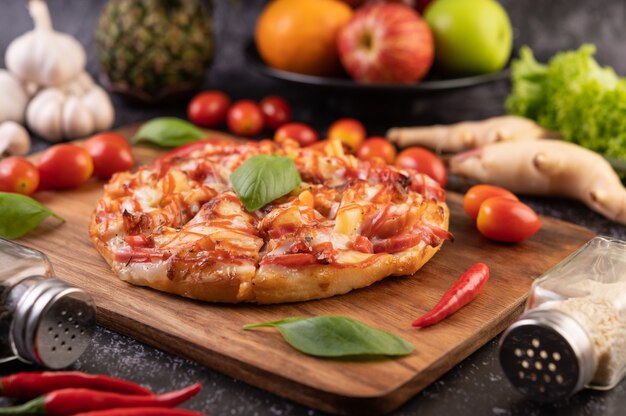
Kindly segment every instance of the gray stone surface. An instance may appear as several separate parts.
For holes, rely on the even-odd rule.
[[[246,63],[242,50],[252,34],[256,17],[265,2],[261,0],[217,0],[215,20],[218,36],[216,61],[206,78],[205,87],[225,90],[235,98],[259,98],[270,93],[281,93],[292,102],[297,119],[311,123],[323,132],[333,119],[346,115],[362,117],[371,133],[383,133],[392,123],[419,124],[475,119],[503,113],[502,102],[509,90],[506,82],[425,98],[414,97],[423,111],[417,115],[407,114],[406,97],[400,99],[376,96],[359,96],[356,101],[377,103],[386,111],[385,116],[353,114],[349,112],[350,97],[337,91],[320,88],[306,88],[282,83],[259,74]],[[203,383],[204,391],[184,407],[219,415],[315,415],[319,413],[227,377],[188,360],[173,356],[102,328],[98,328],[92,345],[73,368],[90,372],[107,374],[137,381],[157,391],[173,389],[195,382]],[[558,405],[541,407],[525,400],[506,382],[497,362],[497,340],[493,340],[412,399],[394,414],[401,415],[439,415],[448,414],[487,415],[623,415],[626,408],[626,381],[607,393],[585,391]],[[626,75],[626,3],[621,0],[503,0],[516,28],[516,45],[529,44],[540,58],[545,59],[558,50],[577,48],[581,43],[590,42],[598,45],[598,59],[603,64],[614,66],[618,73]],[[77,37],[88,48],[88,70],[97,77],[97,70],[92,35],[95,20],[105,0],[49,0],[55,27]],[[539,212],[587,226],[598,233],[626,239],[626,228],[606,220],[578,203],[552,198],[525,198]],[[0,67],[4,66],[3,55],[10,40],[31,27],[24,0],[2,0],[0,7]],[[184,115],[184,104],[152,107],[127,103],[118,97],[113,97],[117,112],[116,127],[160,115]],[[32,368],[26,365],[15,363],[0,366],[0,375]],[[46,147],[45,142],[37,141],[36,148]],[[0,405],[8,403],[0,398]]]

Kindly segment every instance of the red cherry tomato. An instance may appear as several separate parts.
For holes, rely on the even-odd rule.
[[[227,118],[227,123],[230,130],[234,133],[243,136],[253,136],[259,134],[263,129],[264,125],[263,114],[258,104],[251,100],[241,100],[234,103],[228,111]]]
[[[505,197],[493,197],[486,200],[481,204],[477,220],[477,226],[479,231],[486,237],[493,240],[503,242],[519,242],[528,239],[540,229],[542,224],[536,213],[529,207],[521,202]]]
[[[405,169],[413,169],[421,173],[426,174],[439,183],[443,188],[446,185],[448,176],[446,168],[441,159],[432,152],[426,149],[419,147],[411,147],[400,152],[395,162],[395,166]]]
[[[18,193],[26,195],[30,195],[35,192],[39,184],[40,179],[38,170],[31,162],[23,158],[17,157],[9,157],[0,161],[0,192],[7,192]]]
[[[102,179],[108,179],[115,173],[132,169],[134,162],[133,156],[128,143],[121,135],[113,133],[102,133],[94,136],[86,141],[84,147],[93,159],[94,170],[93,175]]]
[[[394,162],[396,155],[396,149],[392,144],[383,137],[373,137],[368,139],[361,145],[357,151],[357,157],[363,160],[367,160],[375,158],[381,158],[386,164],[391,164]]]
[[[507,190],[496,186],[480,184],[474,186],[467,191],[464,197],[464,201],[463,206],[465,211],[472,219],[476,220],[481,204],[486,200],[493,197],[504,197],[518,202],[518,198],[514,194]]]
[[[352,150],[356,151],[362,144],[366,137],[366,130],[362,123],[355,119],[347,118],[336,120],[330,127],[327,136],[329,140],[338,139],[347,144]]]
[[[104,140],[108,142],[108,143],[112,143],[126,148],[131,149],[131,145],[126,138],[122,135],[117,133],[109,132],[105,132],[103,133],[99,133],[94,135],[84,143],[86,144],[92,141],[95,141],[96,137],[99,140]]]
[[[92,174],[94,167],[92,158],[84,148],[69,144],[60,144],[51,147],[42,153],[38,166],[40,177],[40,188],[45,189],[65,189],[75,187],[87,181]]]
[[[319,137],[316,131],[310,126],[304,123],[299,123],[289,123],[282,126],[275,132],[274,141],[281,142],[287,139],[292,139],[297,141],[300,145],[302,147],[310,146],[319,140]]]
[[[220,91],[208,91],[197,94],[191,101],[188,106],[187,111],[188,118],[196,125],[204,127],[213,127],[221,125],[225,120],[230,104],[230,99],[227,95]]]
[[[291,121],[292,115],[291,109],[287,101],[281,97],[277,96],[268,96],[263,99],[260,104],[264,117],[265,126],[270,130],[274,130]]]

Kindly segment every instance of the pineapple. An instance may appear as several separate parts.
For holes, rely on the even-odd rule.
[[[199,87],[213,55],[214,43],[210,0],[110,0],[101,13],[95,32],[95,41],[105,83],[114,91],[130,95],[143,101],[154,102],[186,94]]]

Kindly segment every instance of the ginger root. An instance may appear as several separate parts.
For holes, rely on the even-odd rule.
[[[487,145],[492,143],[510,141],[527,141],[556,136],[553,132],[544,129],[535,122],[525,118],[516,116],[499,116],[480,121],[471,121],[448,125],[439,125],[424,127],[394,128],[387,131],[387,137],[390,142],[395,143],[401,148],[416,145],[430,148],[440,152],[459,152]]]
[[[450,159],[450,172],[456,174],[474,179],[478,181],[503,187],[515,193],[534,195],[564,196],[580,200],[593,210],[612,220],[626,225],[626,191],[618,176],[607,161],[600,155],[577,145],[557,140],[541,140],[530,142],[506,142],[495,144],[456,155]]]

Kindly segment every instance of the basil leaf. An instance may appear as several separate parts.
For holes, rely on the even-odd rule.
[[[278,328],[286,341],[293,347],[306,354],[321,357],[381,356],[402,356],[410,354],[415,348],[412,344],[394,334],[371,327],[351,318],[340,316],[320,316],[309,318],[287,318],[283,320],[271,322],[247,325],[242,328],[249,329],[266,326]]]
[[[230,180],[236,193],[248,211],[254,211],[274,200],[289,193],[301,184],[301,177],[293,161],[285,156],[257,155],[248,159],[231,174]]]
[[[308,318],[300,317],[289,317],[291,318],[286,318],[281,320],[254,324],[250,324],[243,326],[243,329],[247,330],[262,327],[278,327],[282,324],[290,323],[291,322],[295,322],[303,320]]]
[[[206,137],[206,133],[192,124],[184,120],[172,117],[162,117],[153,119],[143,124],[131,140],[132,143],[143,141],[149,142],[164,147],[177,147]]]
[[[37,201],[27,196],[19,194],[13,193],[0,192],[0,236],[10,239],[21,237],[35,228],[48,217],[52,216],[62,221],[65,220],[48,208]]]

